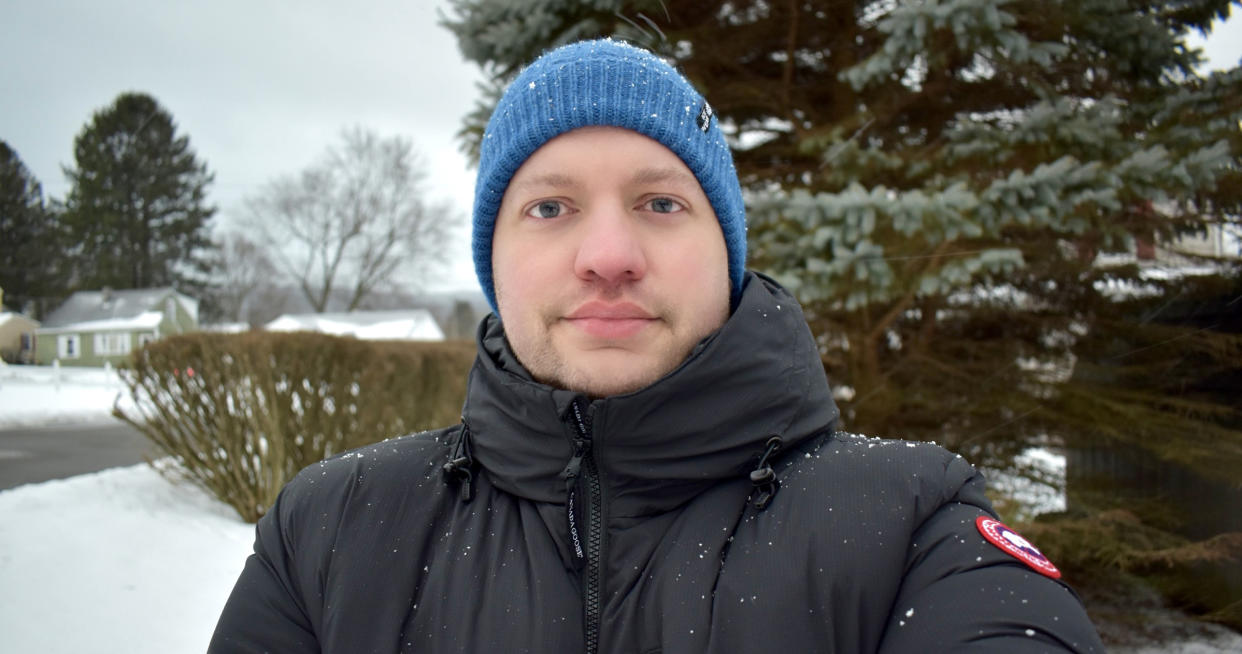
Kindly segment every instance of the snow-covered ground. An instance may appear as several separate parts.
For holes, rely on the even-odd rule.
[[[59,480],[21,486],[0,493],[0,653],[184,653],[204,651],[220,611],[250,551],[254,535],[253,526],[243,522],[232,509],[195,487],[171,484],[148,465],[142,464]],[[114,370],[0,365],[0,428],[106,421],[118,396],[126,408],[128,397]]]
[[[250,551],[254,530],[229,508],[197,488],[172,484],[144,464],[1,491],[0,501],[0,652],[54,654],[76,652],[147,654],[175,654],[204,651],[218,615]],[[0,427],[65,422],[107,420],[114,401],[123,389],[113,373],[96,370],[0,366]],[[1147,654],[1158,652],[1217,654],[1242,651],[1242,636],[1216,627],[1205,635],[1177,642],[1114,651]],[[1014,491],[1040,510],[1057,510],[1060,494],[1046,485],[1016,481]],[[1032,453],[1052,477],[1064,469],[1063,459]]]
[[[0,429],[59,423],[83,423],[109,420],[113,402],[120,399],[122,409],[131,409],[132,405],[116,372],[109,368],[89,368],[7,365],[0,361]]]
[[[204,651],[222,607],[250,551],[254,531],[229,508],[198,489],[170,484],[148,465],[141,464],[55,481],[22,486],[0,493],[0,637],[0,650],[15,653],[187,653]]]

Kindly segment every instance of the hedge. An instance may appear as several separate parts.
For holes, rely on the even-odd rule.
[[[118,406],[113,413],[148,437],[176,465],[159,467],[166,474],[191,481],[230,505],[246,520],[253,523],[267,511],[286,482],[306,466],[343,451],[407,433],[449,425],[459,422],[467,375],[475,353],[474,345],[466,342],[433,343],[361,340],[313,333],[250,332],[242,334],[188,334],[158,340],[135,352],[119,372],[136,406],[132,415]]]

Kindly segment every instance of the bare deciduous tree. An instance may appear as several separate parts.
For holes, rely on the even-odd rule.
[[[247,201],[247,209],[280,266],[289,274],[317,313],[326,311],[332,298],[343,297],[346,310],[359,309],[371,294],[384,287],[414,287],[431,265],[442,258],[450,226],[460,219],[447,203],[429,203],[424,195],[425,163],[408,139],[399,137],[381,138],[369,130],[354,128],[343,131],[341,142],[298,175],[275,179]]]
[[[275,284],[278,272],[266,249],[243,234],[233,232],[225,235],[217,245],[215,268],[217,272],[212,294],[220,318],[230,321],[250,323],[252,327],[275,318],[283,306],[283,301],[278,301],[279,291]]]

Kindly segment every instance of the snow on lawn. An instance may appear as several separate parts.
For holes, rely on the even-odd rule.
[[[0,362],[0,428],[8,428],[70,422],[80,423],[109,420],[114,401],[120,400],[122,409],[132,409],[133,405],[116,371],[109,368],[90,368],[6,365]]]
[[[195,487],[170,483],[149,466],[143,464],[60,480],[21,486],[0,493],[0,644],[3,652],[189,653],[205,651],[219,613],[252,547],[254,529],[227,506]],[[0,366],[0,428],[112,420],[109,415],[118,396],[124,409],[133,407],[114,369],[37,366]]]
[[[1066,455],[1041,447],[1027,449],[1015,459],[1015,463],[1027,471],[1027,476],[1015,470],[982,469],[989,488],[1014,501],[1018,505],[1014,517],[1019,521],[1031,520],[1039,514],[1064,511],[1066,507],[1065,487]]]
[[[241,521],[231,509],[195,487],[171,484],[145,463],[56,481],[27,485],[0,492],[0,614],[0,638],[5,652],[76,653],[184,653],[205,651],[221,609],[252,547],[254,527]]]

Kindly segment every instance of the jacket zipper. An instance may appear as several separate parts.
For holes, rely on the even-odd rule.
[[[567,490],[566,509],[572,550],[578,564],[584,567],[584,634],[586,654],[597,654],[600,630],[602,566],[601,555],[603,530],[602,523],[602,490],[595,461],[591,452],[592,438],[579,402],[573,402],[573,414],[577,435],[574,441],[574,453],[565,470]],[[580,491],[586,494],[584,503],[580,501]],[[581,509],[582,521],[577,519]]]

